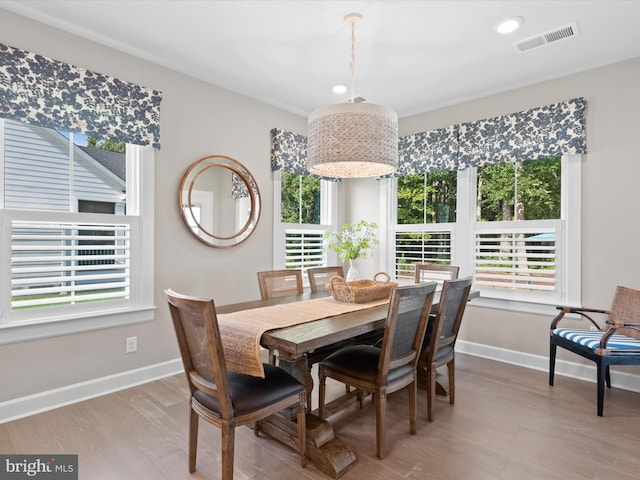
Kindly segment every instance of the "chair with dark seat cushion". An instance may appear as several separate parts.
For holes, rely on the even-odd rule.
[[[426,329],[429,313],[436,289],[436,282],[397,288],[392,291],[385,326],[384,335],[381,348],[370,345],[356,345],[343,348],[329,356],[319,363],[319,416],[324,414],[325,384],[326,378],[329,377],[364,392],[372,392],[376,413],[376,451],[379,458],[385,458],[386,407],[387,395],[409,385],[409,404],[410,432],[415,435],[417,414],[417,381],[416,370],[418,358]]]
[[[610,365],[640,365],[640,291],[621,286],[617,286],[610,310],[564,306],[556,307],[561,311],[553,320],[550,327],[550,352],[549,385],[553,386],[557,346],[577,354],[596,363],[597,403],[597,415],[602,417],[605,387],[611,388]],[[558,325],[567,313],[580,315],[581,319],[588,320],[590,329],[584,328],[559,328]],[[603,327],[593,317],[597,315],[607,316]]]
[[[435,401],[437,368],[447,364],[448,376],[448,389],[449,403],[453,405],[455,401],[455,344],[472,285],[472,277],[454,280],[444,280],[439,303],[435,315],[431,315],[418,364],[418,374],[421,375],[424,371],[427,394],[427,402],[428,420],[433,422],[433,416]],[[443,388],[443,393],[447,393]]]
[[[314,293],[324,289],[326,284],[328,284],[332,277],[337,276],[344,277],[344,270],[342,266],[330,266],[326,267],[315,267],[306,269],[309,281],[310,290]]]
[[[260,434],[258,421],[289,407],[297,407],[298,445],[301,466],[306,466],[306,421],[305,408],[306,394],[305,387],[282,369],[272,365],[264,364],[264,378],[227,371],[223,348],[213,301],[181,295],[171,290],[165,290],[190,391],[189,456],[189,472],[195,472],[199,417],[221,429],[222,445],[222,480],[233,480],[235,426],[253,425],[255,435]]]

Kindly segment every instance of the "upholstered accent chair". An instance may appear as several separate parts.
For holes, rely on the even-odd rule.
[[[617,286],[611,306],[608,310],[565,306],[557,306],[560,312],[553,320],[550,327],[550,348],[549,385],[553,386],[557,346],[563,348],[596,363],[597,403],[597,416],[603,416],[603,409],[605,386],[611,388],[610,365],[640,365],[640,291],[621,286]],[[579,318],[588,322],[584,328],[559,328],[559,324],[566,314],[578,314]],[[597,322],[595,316],[605,317],[604,326]]]

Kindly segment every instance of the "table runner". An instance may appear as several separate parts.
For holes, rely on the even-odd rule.
[[[260,340],[262,335],[265,331],[304,323],[377,306],[388,303],[387,299],[361,304],[339,302],[331,297],[322,298],[264,307],[217,315],[224,350],[227,369],[230,371],[264,377],[264,372],[260,352]]]

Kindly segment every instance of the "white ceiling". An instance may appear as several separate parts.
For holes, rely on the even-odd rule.
[[[350,11],[362,14],[365,22],[355,32],[355,95],[392,108],[402,117],[640,56],[640,0],[609,0],[465,1],[457,0],[371,1],[165,0],[36,0],[24,1],[0,0],[3,8],[303,116],[319,106],[348,100],[349,93],[338,96],[330,92],[334,83],[350,84],[351,32],[342,19]],[[519,54],[511,43],[576,22],[580,35]],[[496,23],[515,14],[526,19],[520,30],[507,36],[495,32]]]

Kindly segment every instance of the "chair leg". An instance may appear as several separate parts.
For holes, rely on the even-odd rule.
[[[452,406],[455,402],[455,356],[447,365],[448,372],[449,392],[449,401]]]
[[[235,428],[235,422],[224,422],[221,427],[222,445],[222,480],[233,480],[234,458]]]
[[[300,400],[298,406],[297,412],[298,440],[298,445],[300,457],[300,463],[301,467],[306,468],[306,410],[305,406],[306,396],[306,392],[300,393]]]
[[[414,380],[409,386],[409,408],[410,430],[410,434],[416,434],[417,406],[417,375]]]
[[[597,366],[597,415],[601,417],[603,413],[604,390],[606,378],[606,373],[608,369],[608,365],[603,365],[601,361],[596,362]]]
[[[197,449],[198,435],[199,415],[192,409],[190,409],[189,437],[189,472],[192,473],[196,470],[196,463]]]
[[[428,365],[425,370],[426,370],[427,406],[427,413],[428,421],[432,422],[435,403],[436,383],[436,373],[434,365]]]
[[[610,370],[610,369],[608,364],[606,367],[606,384],[608,388],[611,388]]]
[[[386,392],[377,392],[373,393],[376,411],[376,445],[377,457],[382,460],[385,456],[385,443],[386,431],[385,427],[386,423]]]
[[[551,343],[550,345],[549,368],[549,385],[552,386],[554,385],[554,375],[556,355],[556,351],[557,347],[555,344]]]
[[[324,403],[325,397],[325,382],[326,378],[323,370],[319,369],[318,375],[319,381],[319,386],[318,390],[319,396],[318,417],[323,418]]]

